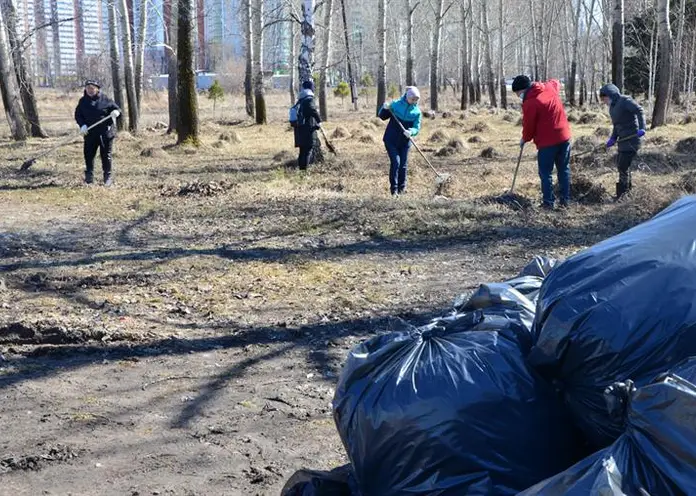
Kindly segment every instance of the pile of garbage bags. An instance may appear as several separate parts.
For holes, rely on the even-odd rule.
[[[696,309],[696,196],[683,198],[647,222],[557,263],[537,256],[514,280],[481,285],[474,293],[456,299],[452,312],[416,329],[379,335],[353,348],[340,377],[333,402],[334,420],[350,461],[339,473],[299,472],[286,485],[283,496],[358,495],[576,495],[696,494],[696,358]],[[334,482],[333,493],[321,489]]]

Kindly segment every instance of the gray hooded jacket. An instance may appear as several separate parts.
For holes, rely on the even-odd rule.
[[[640,139],[637,137],[624,141],[619,140],[636,134],[639,129],[645,129],[645,123],[643,110],[641,106],[630,97],[626,95],[622,95],[617,87],[612,84],[607,84],[601,88],[600,95],[605,95],[609,97],[611,101],[609,110],[613,126],[612,137],[616,138],[618,143],[618,150],[621,152],[636,152],[640,147]]]

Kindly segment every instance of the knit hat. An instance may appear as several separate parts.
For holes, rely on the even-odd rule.
[[[531,86],[531,81],[529,77],[525,75],[519,75],[514,78],[512,85],[512,91],[515,92],[519,91],[523,91],[527,89]]]
[[[406,90],[406,97],[409,98],[413,98],[420,99],[420,93],[417,87],[413,86],[409,86]]]
[[[307,80],[302,83],[302,89],[307,89],[313,91],[315,90],[315,85],[313,81],[311,80]]]
[[[85,86],[91,85],[101,89],[101,86],[97,80],[93,79],[87,79],[84,84],[84,86]]]

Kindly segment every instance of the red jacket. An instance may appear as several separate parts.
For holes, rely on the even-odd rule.
[[[556,145],[570,140],[571,136],[569,124],[560,95],[560,84],[558,80],[551,80],[546,83],[534,82],[525,94],[522,106],[523,120],[523,138],[526,142],[534,140],[537,149]]]

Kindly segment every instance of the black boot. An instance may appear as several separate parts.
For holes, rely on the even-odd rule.
[[[93,182],[93,170],[91,169],[87,169],[85,172],[85,183],[88,184],[92,184]]]
[[[626,184],[625,184],[621,182],[617,182],[616,185],[616,196],[615,201],[619,201],[622,197],[628,190],[629,189]]]

